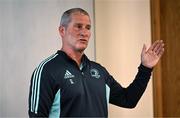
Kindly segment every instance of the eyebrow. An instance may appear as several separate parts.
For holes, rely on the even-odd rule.
[[[84,25],[81,23],[76,23],[73,25]],[[91,24],[87,24],[86,26],[91,27]]]

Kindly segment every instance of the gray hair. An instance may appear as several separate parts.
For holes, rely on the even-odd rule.
[[[84,10],[81,8],[74,8],[70,9],[64,12],[61,18],[60,25],[60,26],[64,26],[66,29],[68,25],[71,21],[71,16],[74,12],[75,13],[79,12],[85,15],[89,16],[88,12]]]

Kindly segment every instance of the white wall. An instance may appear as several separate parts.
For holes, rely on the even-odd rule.
[[[0,117],[27,117],[28,105],[29,84],[32,73],[36,65],[45,58],[55,52],[61,48],[61,40],[58,33],[58,27],[60,18],[63,12],[68,9],[72,7],[81,7],[88,11],[92,19],[92,23],[94,22],[93,19],[93,0],[83,1],[85,0],[0,0]],[[92,37],[88,48],[86,52],[90,59],[94,60],[94,29],[92,29]]]
[[[140,56],[143,45],[143,43],[150,44],[151,40],[150,23],[150,9],[149,0],[95,0],[95,14],[96,22],[95,20],[96,28],[95,26],[96,36],[96,60],[106,67],[109,71],[114,77],[122,86],[127,87],[133,80],[137,72],[137,68],[140,63]],[[111,105],[109,107],[109,116],[112,117],[153,117],[152,83],[151,79],[144,94],[135,109],[126,109],[118,107]]]

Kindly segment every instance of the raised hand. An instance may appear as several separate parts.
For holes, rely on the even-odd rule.
[[[162,40],[158,40],[156,41],[150,46],[148,50],[147,49],[146,45],[144,45],[142,50],[141,57],[141,61],[142,65],[143,65],[149,68],[153,68],[158,62],[164,52],[164,44]]]

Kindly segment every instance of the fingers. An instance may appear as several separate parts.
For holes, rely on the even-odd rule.
[[[164,47],[160,50],[159,51],[157,54],[158,57],[161,57],[164,52]]]
[[[160,54],[164,52],[164,44],[162,40],[158,41],[158,42],[152,51],[154,52],[152,53],[154,53],[159,56],[160,56]]]
[[[152,51],[157,52],[158,50],[161,46],[162,40],[159,41],[158,39],[158,41],[152,50]]]
[[[164,44],[162,40],[158,40],[150,47],[152,47],[150,51],[150,48],[149,51],[155,55],[157,55],[159,57],[163,54],[164,50]]]
[[[156,40],[150,47],[148,50],[149,51],[153,51],[154,49],[157,45],[159,41],[160,40]]]
[[[147,51],[148,54],[155,55],[159,57],[163,54],[164,50],[164,45],[163,40],[156,40],[150,47]]]
[[[158,40],[158,41],[152,50],[152,51],[156,52],[160,51],[158,50],[161,49],[164,45],[163,41],[162,40]]]

